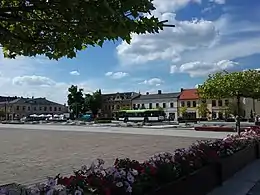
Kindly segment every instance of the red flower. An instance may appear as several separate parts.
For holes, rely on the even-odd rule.
[[[105,195],[111,195],[111,192],[109,188],[106,188],[104,189]]]
[[[155,167],[150,165],[149,167],[150,169],[151,174],[154,175],[155,175],[157,171]]]

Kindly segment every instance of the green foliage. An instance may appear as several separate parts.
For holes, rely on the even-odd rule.
[[[95,119],[95,123],[101,124],[104,123],[112,123],[112,121],[110,120],[101,120],[97,119],[96,121]]]
[[[237,102],[232,101],[230,102],[229,102],[228,106],[227,106],[225,111],[225,115],[226,115],[230,116],[228,115],[238,116],[236,115],[242,116],[244,111],[244,109],[241,104],[239,104],[239,108],[237,108],[238,104],[237,106]],[[238,112],[239,109],[239,114]]]
[[[5,111],[1,110],[0,111],[0,117],[5,117],[6,115]]]
[[[91,95],[92,94],[87,94],[85,95],[85,99],[84,106],[86,110],[91,110],[93,115],[97,115],[99,110],[100,108],[101,110],[102,104],[102,99],[101,90],[98,90],[95,92]]]
[[[204,117],[206,117],[209,112],[210,114],[210,112],[207,106],[207,103],[202,103],[198,105],[197,108],[199,116]]]
[[[248,71],[237,72],[233,72],[229,73],[225,71],[216,73],[212,75],[209,75],[207,79],[203,84],[199,86],[198,91],[201,98],[208,99],[220,99],[224,98],[243,97],[257,98],[260,97],[260,75],[259,71],[255,70],[246,70]]]
[[[121,110],[130,110],[132,108],[129,106],[124,106],[119,109]]]
[[[185,105],[184,107],[180,107],[179,109],[179,113],[182,115],[184,115],[187,111],[187,107]]]
[[[84,99],[83,94],[83,89],[78,89],[78,87],[73,85],[68,89],[69,94],[68,95],[68,105],[71,111],[74,116],[75,114],[78,119],[79,114],[83,112]]]
[[[2,0],[0,6],[0,44],[4,49],[4,53],[5,57],[14,58],[18,55],[30,56],[34,56],[43,54],[51,59],[58,59],[64,56],[71,58],[75,57],[77,51],[83,50],[90,46],[102,46],[105,41],[116,41],[121,39],[129,43],[131,39],[131,33],[143,34],[148,33],[157,33],[166,26],[174,26],[163,24],[168,21],[159,21],[156,17],[149,15],[151,10],[155,9],[151,0],[61,0],[48,1],[44,0],[32,1],[8,0]]]

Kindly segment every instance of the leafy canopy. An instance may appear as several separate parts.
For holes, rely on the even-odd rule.
[[[69,107],[73,114],[74,116],[75,114],[77,118],[81,112],[82,114],[83,110],[84,100],[83,93],[83,89],[78,89],[78,87],[73,85],[68,89],[69,94],[68,95],[68,103]]]
[[[200,97],[204,98],[205,99],[218,99],[225,98],[240,97],[259,98],[260,96],[260,72],[256,70],[246,70],[248,71],[236,72],[230,72],[230,73],[225,71],[216,73],[212,75],[209,75],[207,79],[203,84],[199,86],[198,90]]]
[[[103,45],[104,41],[114,41],[121,39],[129,43],[131,39],[131,33],[143,34],[146,33],[157,33],[165,26],[174,26],[163,24],[168,21],[160,21],[156,18],[150,15],[150,11],[155,9],[151,0],[2,0],[0,4],[0,44],[4,49],[4,53],[5,57],[14,58],[18,55],[30,56],[45,55],[51,59],[58,59],[64,56],[71,58],[76,57],[76,52],[85,49],[90,46]]]

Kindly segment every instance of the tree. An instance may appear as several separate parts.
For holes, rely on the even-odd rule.
[[[243,114],[244,109],[240,103],[239,106],[240,106],[238,110],[237,106],[237,102],[231,101],[227,106],[225,112],[225,114],[229,115],[238,116],[236,115],[242,116]],[[239,114],[238,112],[239,109]]]
[[[102,97],[101,90],[97,90],[97,91],[92,94],[93,95],[89,94],[86,94],[85,97],[85,107],[89,109],[92,113],[93,115],[97,115],[100,108],[101,110],[102,106]]]
[[[207,117],[207,114],[211,112],[209,110],[206,103],[203,102],[197,106],[198,113],[200,117]]]
[[[187,107],[185,106],[179,108],[179,113],[180,113],[182,117],[187,113]]]
[[[73,85],[68,89],[69,94],[68,95],[68,105],[70,109],[72,112],[72,114],[78,118],[80,113],[82,113],[84,104],[83,89],[78,89],[78,87]]]
[[[204,99],[213,99],[232,98],[236,98],[236,103],[237,113],[240,114],[241,112],[241,107],[240,102],[242,97],[253,98],[255,99],[260,96],[260,72],[256,70],[246,70],[248,71],[236,72],[230,72],[225,71],[216,73],[212,75],[209,75],[207,79],[203,84],[199,86],[198,91],[200,96]],[[237,127],[238,132],[240,135],[240,121],[238,116]]]
[[[1,1],[0,8],[0,45],[5,48],[3,49],[5,57],[14,58],[18,55],[33,56],[44,54],[51,59],[58,59],[64,56],[71,58],[76,57],[76,52],[84,49],[90,46],[102,46],[105,41],[111,41],[123,40],[130,44],[131,37],[131,33],[143,34],[148,33],[157,33],[165,27],[174,26],[164,24],[168,21],[159,21],[159,19],[150,15],[150,11],[155,9],[151,0],[84,0],[80,1],[66,0],[37,0],[25,1],[15,0],[7,0]]]

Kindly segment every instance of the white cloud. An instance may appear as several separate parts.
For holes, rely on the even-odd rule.
[[[188,4],[191,3],[195,3],[200,4],[201,2],[201,0],[154,0],[153,3],[157,10],[157,11],[162,12],[169,12],[176,11],[184,7]]]
[[[177,26],[173,28],[166,28],[158,34],[133,35],[131,44],[129,45],[123,41],[117,48],[117,53],[119,58],[123,65],[128,65],[145,63],[150,61],[159,60],[167,60],[177,62],[181,60],[181,53],[187,50],[191,51],[201,47],[209,48],[215,43],[217,39],[218,33],[213,22],[204,20],[180,21],[176,21],[174,13],[165,13],[161,14],[155,13],[162,20],[168,20],[170,24],[174,24]]]
[[[2,95],[15,96],[32,97],[30,96],[39,97],[45,97],[51,100],[61,103],[66,103],[67,101],[68,89],[73,83],[73,85],[77,85],[79,88],[83,88],[85,93],[89,93],[99,88],[95,85],[95,81],[86,81],[74,83],[60,82],[58,82],[50,78],[42,76],[32,75],[27,75],[25,76],[19,76],[12,78],[14,79],[2,77],[0,79],[0,86],[2,90],[1,96]]]
[[[129,45],[123,42],[117,47],[117,54],[122,66],[126,67],[130,70],[134,70],[142,64],[147,65],[142,67],[150,68],[150,62],[155,61],[163,61],[171,65],[170,68],[170,73],[180,72],[187,73],[193,76],[200,76],[224,69],[232,68],[235,64],[231,61],[236,61],[240,58],[247,57],[256,54],[260,54],[260,35],[260,28],[258,23],[246,19],[238,21],[235,16],[226,14],[223,15],[218,19],[214,21],[201,20],[183,21],[176,20],[175,14],[167,12],[159,14],[158,12],[153,12],[162,20],[169,20],[169,23],[176,24],[176,28],[166,28],[158,34],[134,35],[132,37],[132,43]],[[200,71],[193,70],[194,65],[200,69]],[[216,1],[216,3],[224,3],[224,1]]]
[[[159,86],[165,82],[159,78],[150,78],[152,79],[145,80],[142,82],[138,84],[143,84],[153,86]]]
[[[55,83],[52,79],[42,76],[38,76],[34,75],[28,76],[29,75],[25,76],[22,76],[14,77],[12,81],[14,85],[27,86],[51,86],[55,84]]]
[[[171,73],[181,72],[182,73],[187,73],[192,77],[205,76],[212,73],[223,70],[227,70],[233,67],[239,63],[233,61],[227,60],[222,60],[215,63],[210,63],[198,61],[186,63],[181,65],[179,68],[176,66],[175,65],[171,66]]]
[[[217,4],[225,4],[226,2],[226,0],[210,0],[210,2],[213,2]]]
[[[76,71],[72,71],[71,70],[70,75],[76,76],[79,76],[81,74],[79,72],[75,70]]]
[[[108,72],[104,75],[113,79],[120,79],[125,77],[129,75],[128,73],[124,72]]]

